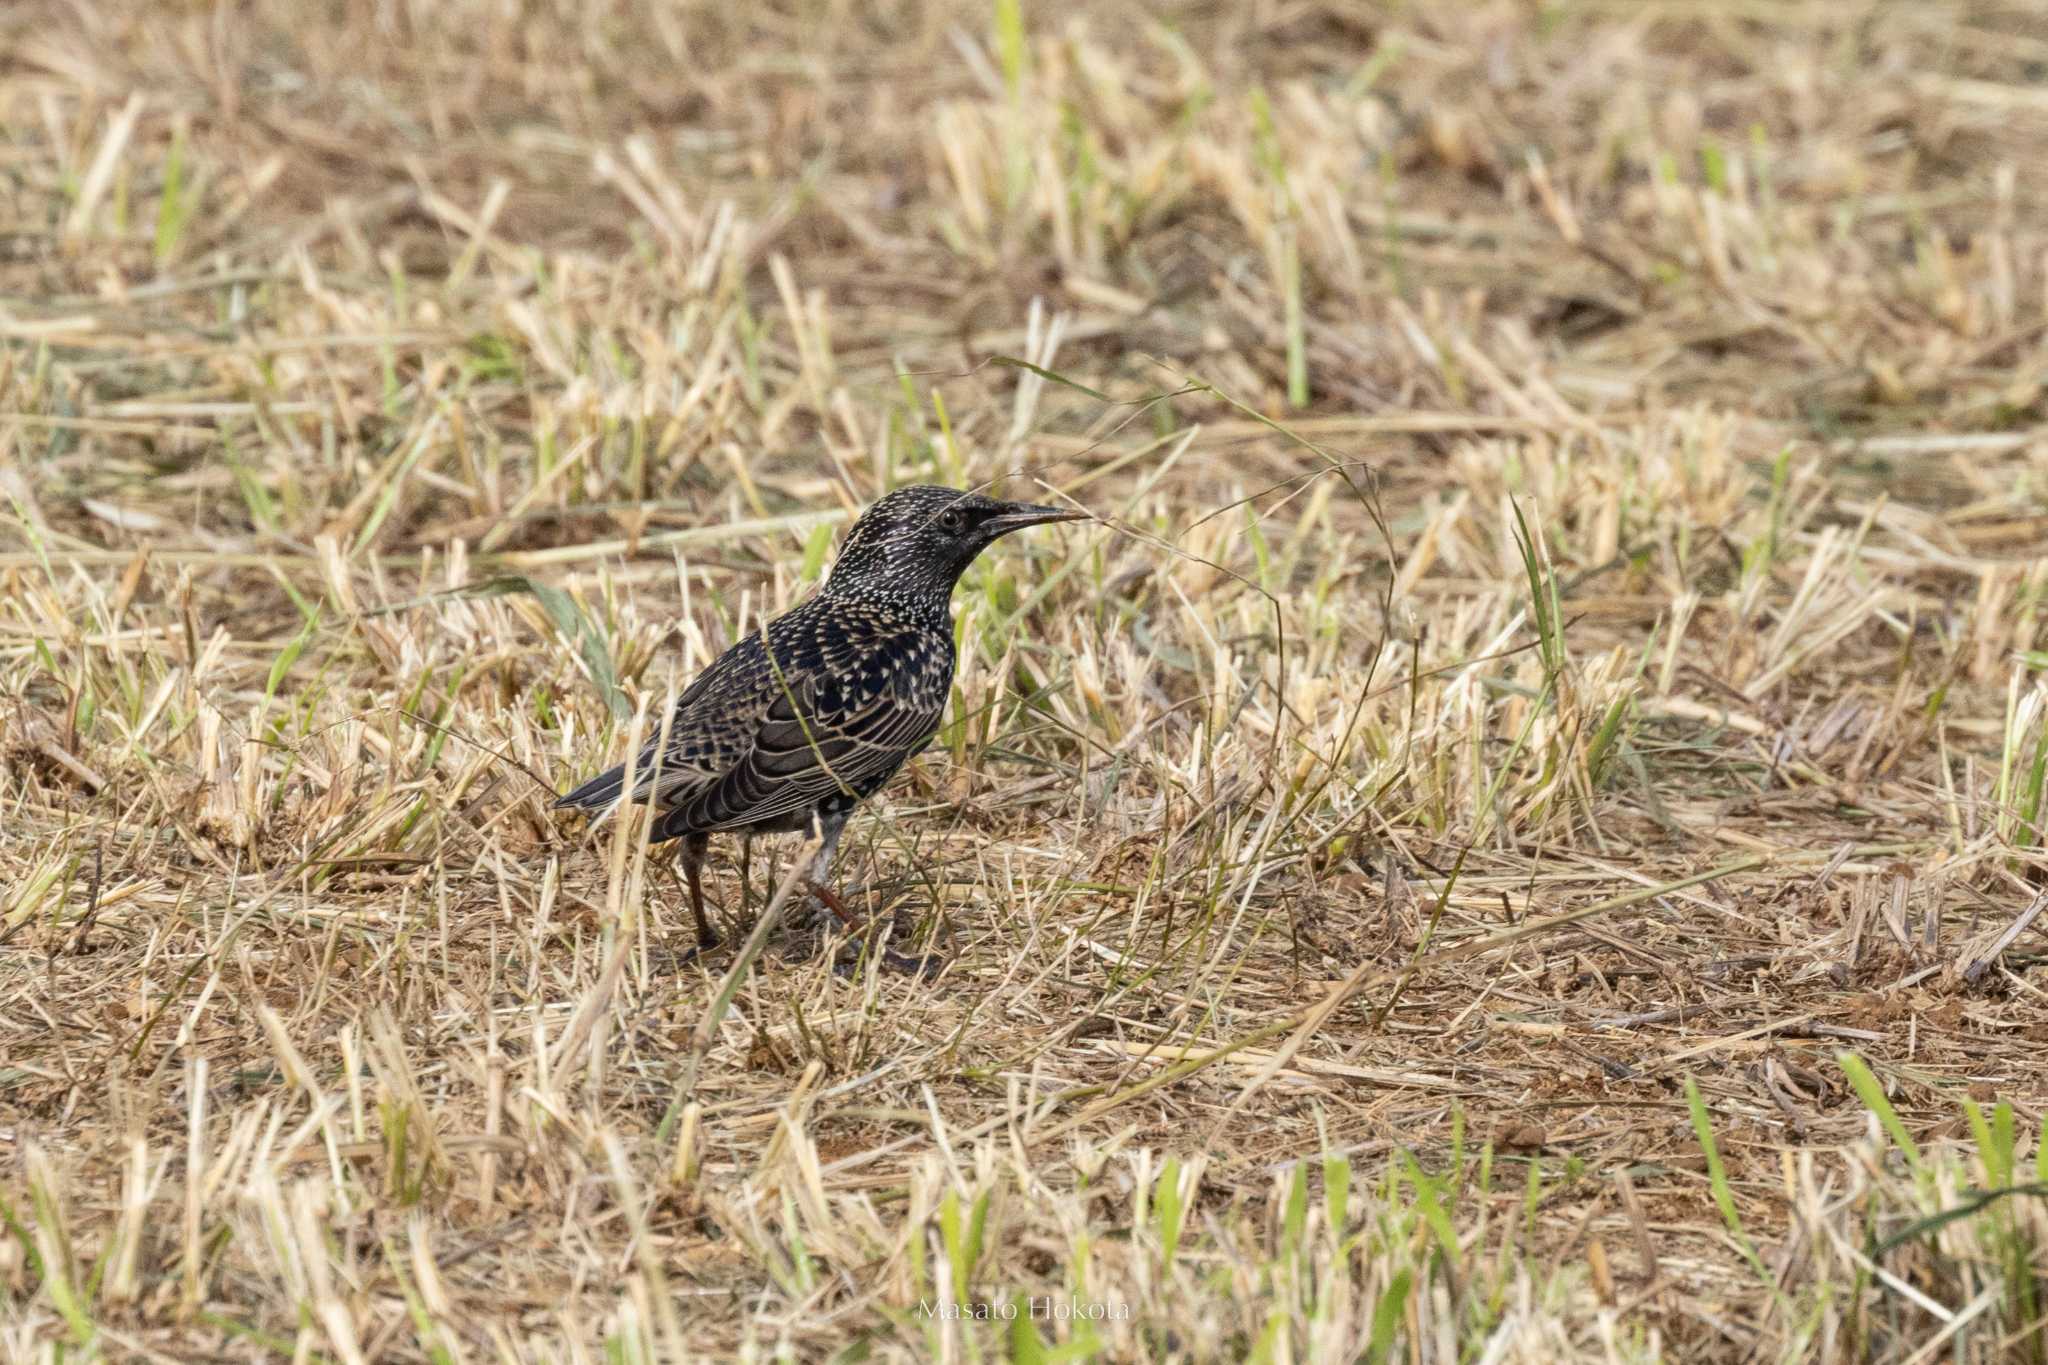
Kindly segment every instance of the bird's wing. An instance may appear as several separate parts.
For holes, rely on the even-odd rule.
[[[664,747],[660,732],[651,737],[636,766],[635,799],[666,807],[679,805],[713,784],[746,755],[753,742],[753,733],[773,698],[774,676],[758,631],[731,648],[677,697]]]
[[[672,806],[709,786],[743,757],[751,745],[754,727],[772,700],[773,677],[759,633],[755,631],[718,657],[680,693],[672,710],[665,739],[658,727],[635,758],[630,800]],[[606,808],[626,796],[624,764],[612,767],[558,800],[557,805],[591,809]]]
[[[799,675],[770,673],[774,698],[760,718],[744,755],[702,792],[674,805],[674,819],[701,830],[743,827],[797,814],[837,794],[856,800],[874,790],[928,740],[939,724],[948,689],[912,656],[884,645],[868,658],[893,658],[897,666],[885,672],[866,668]]]

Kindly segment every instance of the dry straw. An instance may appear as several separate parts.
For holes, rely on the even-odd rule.
[[[0,1359],[603,1360],[2043,1360],[2043,1005],[2048,269],[2040,26],[2026,6],[1647,3],[783,6],[351,3],[146,6],[27,2],[0,11]],[[788,902],[790,846],[714,872],[730,948],[694,961],[686,906],[629,814],[591,832],[546,809],[547,795],[626,753],[708,658],[810,590],[845,519],[894,482],[1001,480],[1103,518],[986,558],[961,587],[957,692],[939,740],[850,831],[841,868],[902,944],[949,954],[936,984],[851,971]]]

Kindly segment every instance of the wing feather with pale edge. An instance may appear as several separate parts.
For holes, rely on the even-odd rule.
[[[797,814],[839,793],[855,799],[873,791],[932,736],[942,716],[946,689],[915,686],[914,669],[898,668],[884,684],[872,691],[856,690],[852,683],[822,687],[808,680],[789,679],[760,722],[747,753],[716,782],[672,810],[672,819],[680,826],[709,830],[743,827]]]

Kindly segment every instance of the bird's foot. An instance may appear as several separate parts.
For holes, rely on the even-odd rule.
[[[887,948],[881,948],[878,959],[880,965],[887,970],[918,976],[935,976],[945,961],[937,955],[906,955]],[[838,894],[817,880],[807,883],[813,897],[840,919],[849,931],[859,934],[870,928],[868,922],[854,918]],[[848,962],[835,965],[835,972],[843,970],[849,975],[860,960],[857,955]]]
[[[905,954],[884,947],[876,956],[877,965],[884,971],[925,979],[935,977],[945,965],[946,958],[937,954]],[[843,953],[834,963],[834,974],[849,979],[858,973],[866,956],[861,951]]]
[[[917,977],[936,977],[945,965],[946,960],[941,954],[905,954],[885,949],[881,957],[881,965],[888,970]]]
[[[671,972],[680,970],[708,957],[723,947],[725,943],[715,933],[705,938],[700,938],[695,946],[674,953],[669,956],[666,965]]]

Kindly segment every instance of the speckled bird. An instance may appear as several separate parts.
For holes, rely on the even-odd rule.
[[[877,792],[937,731],[956,667],[949,608],[952,591],[968,565],[997,538],[1026,527],[1084,518],[1087,514],[941,487],[911,485],[882,497],[852,527],[821,591],[724,652],[679,696],[664,745],[659,734],[637,757],[630,800],[656,805],[651,841],[677,840],[701,946],[717,944],[702,904],[701,868],[711,834],[815,832],[821,843],[806,872],[806,889],[851,928],[856,923],[828,883],[841,830],[858,803]],[[557,807],[606,810],[625,797],[624,765],[612,768],[558,799]]]

